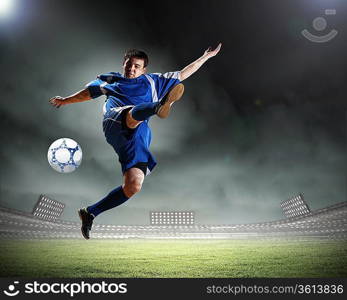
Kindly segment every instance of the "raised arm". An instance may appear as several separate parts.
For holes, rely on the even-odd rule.
[[[220,42],[219,44],[213,51],[210,46],[207,50],[206,49],[203,55],[195,61],[190,64],[180,71],[180,80],[182,81],[186,79],[198,70],[208,59],[217,55],[221,48],[222,44]]]
[[[56,96],[50,99],[49,102],[54,106],[57,108],[64,105],[69,104],[86,101],[90,100],[93,98],[91,96],[88,88],[85,89],[80,91],[74,94],[67,97]]]

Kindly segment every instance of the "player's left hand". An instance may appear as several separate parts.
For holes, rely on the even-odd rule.
[[[60,96],[56,96],[52,98],[49,101],[49,103],[53,105],[54,107],[58,108],[66,103],[64,103],[65,98],[64,98]]]
[[[220,50],[222,45],[222,43],[219,43],[217,47],[213,50],[212,51],[212,47],[209,47],[209,48],[205,50],[204,55],[205,56],[209,58],[216,56]]]

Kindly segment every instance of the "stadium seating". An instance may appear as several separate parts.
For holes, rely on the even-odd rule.
[[[289,238],[293,237],[298,238],[310,238],[308,237],[346,239],[347,237],[347,202],[344,202],[315,211],[312,211],[305,215],[268,222],[244,224],[216,225],[113,225],[94,224],[91,234],[92,238],[103,239],[122,239],[133,238],[166,239],[217,239],[270,238]],[[44,220],[38,218],[31,214],[7,208],[0,208],[0,238],[39,239],[82,238],[80,231],[80,223],[65,221],[57,219],[52,221]]]

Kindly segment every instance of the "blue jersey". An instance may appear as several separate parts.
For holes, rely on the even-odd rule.
[[[97,76],[97,79],[89,83],[86,87],[88,88],[92,98],[98,97],[105,94],[107,98],[104,108],[104,114],[112,108],[130,105],[136,105],[145,102],[155,102],[160,101],[171,88],[180,82],[179,77],[180,71],[175,72],[168,72],[163,74],[159,73],[144,74],[136,78],[125,78],[120,73],[112,72]]]
[[[122,115],[129,107],[146,102],[156,102],[161,100],[169,91],[172,88],[180,82],[179,77],[180,72],[170,72],[162,74],[158,73],[148,74],[144,74],[136,78],[131,79],[123,77],[120,73],[111,72],[99,75],[95,80],[86,85],[93,99],[102,95],[106,95],[106,102],[104,106],[104,113],[103,128],[107,142],[112,146],[118,155],[122,168],[123,173],[134,166],[138,163],[146,163],[148,168],[146,174],[149,174],[156,165],[156,161],[149,149],[151,141],[151,131],[148,125],[148,119],[137,126],[135,130],[130,130],[124,127],[122,123]]]

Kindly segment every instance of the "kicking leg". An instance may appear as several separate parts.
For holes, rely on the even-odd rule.
[[[170,112],[171,107],[173,103],[179,100],[183,94],[184,90],[184,86],[182,83],[175,85],[165,96],[160,102],[159,107],[158,105],[157,115],[161,118],[167,118]]]
[[[142,103],[133,107],[130,111],[127,112],[126,119],[126,123],[127,127],[133,129],[137,127],[141,122],[156,114],[161,118],[167,118],[170,112],[171,107],[173,103],[179,100],[183,94],[184,90],[184,85],[180,83],[175,86],[167,93],[163,99],[159,102]]]
[[[159,103],[157,102],[148,102],[150,103],[145,102],[137,105],[127,112],[126,119],[126,124],[128,128],[133,129],[137,127],[143,121],[156,114],[156,112],[158,108]]]

